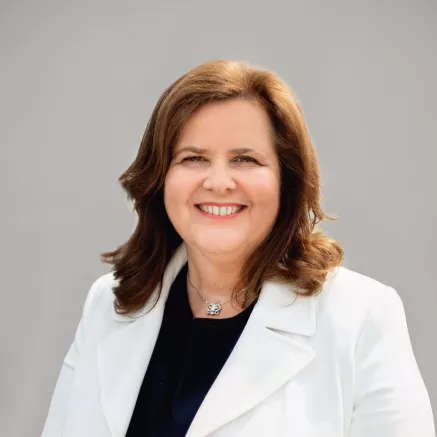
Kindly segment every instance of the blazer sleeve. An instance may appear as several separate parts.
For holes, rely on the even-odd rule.
[[[354,406],[349,437],[435,437],[435,426],[429,396],[417,364],[412,348],[403,303],[395,288],[387,287],[388,291],[382,294],[368,315],[362,327],[356,347]]]
[[[91,302],[99,285],[99,277],[92,285],[89,290],[83,308],[81,318],[77,327],[74,339],[64,359],[52,396],[48,413],[41,437],[58,437],[62,436],[63,430],[69,407],[70,390],[74,377],[76,365],[80,356],[82,347],[84,340],[84,326]]]

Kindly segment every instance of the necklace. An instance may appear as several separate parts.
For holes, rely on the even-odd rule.
[[[206,298],[202,296],[202,295],[199,291],[192,283],[189,277],[189,275],[187,275],[188,282],[189,282],[192,287],[201,298],[206,304],[206,308],[208,316],[209,315],[219,315],[222,309],[222,307],[225,303],[229,302],[232,298],[220,303],[218,302],[208,302]],[[238,294],[239,294],[247,289],[248,288],[244,288],[237,293]]]

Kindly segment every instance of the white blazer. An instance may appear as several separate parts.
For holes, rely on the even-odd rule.
[[[290,284],[265,282],[255,307],[234,349],[201,405],[186,435],[190,437],[292,437],[435,437],[435,429],[429,396],[415,359],[410,341],[402,302],[395,289],[344,267],[338,267],[330,273],[320,294],[315,297],[297,297]],[[161,297],[152,312],[143,315],[153,302],[133,316],[117,315],[113,308],[113,273],[104,274],[94,282],[88,294],[75,338],[65,358],[53,395],[42,437],[125,437],[141,384],[157,338],[170,286],[187,259],[186,250],[182,244],[167,267]]]

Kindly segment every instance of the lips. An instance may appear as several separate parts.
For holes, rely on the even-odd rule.
[[[203,203],[201,204],[196,204],[196,207],[204,213],[210,215],[223,217],[236,215],[238,213],[247,206],[246,205],[238,204],[210,204]]]

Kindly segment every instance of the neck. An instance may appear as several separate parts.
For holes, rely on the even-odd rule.
[[[189,277],[191,282],[204,297],[208,300],[225,300],[231,297],[233,288],[239,278],[243,262],[240,254],[232,257],[226,256],[226,257],[213,254],[202,253],[198,251],[187,248]]]

